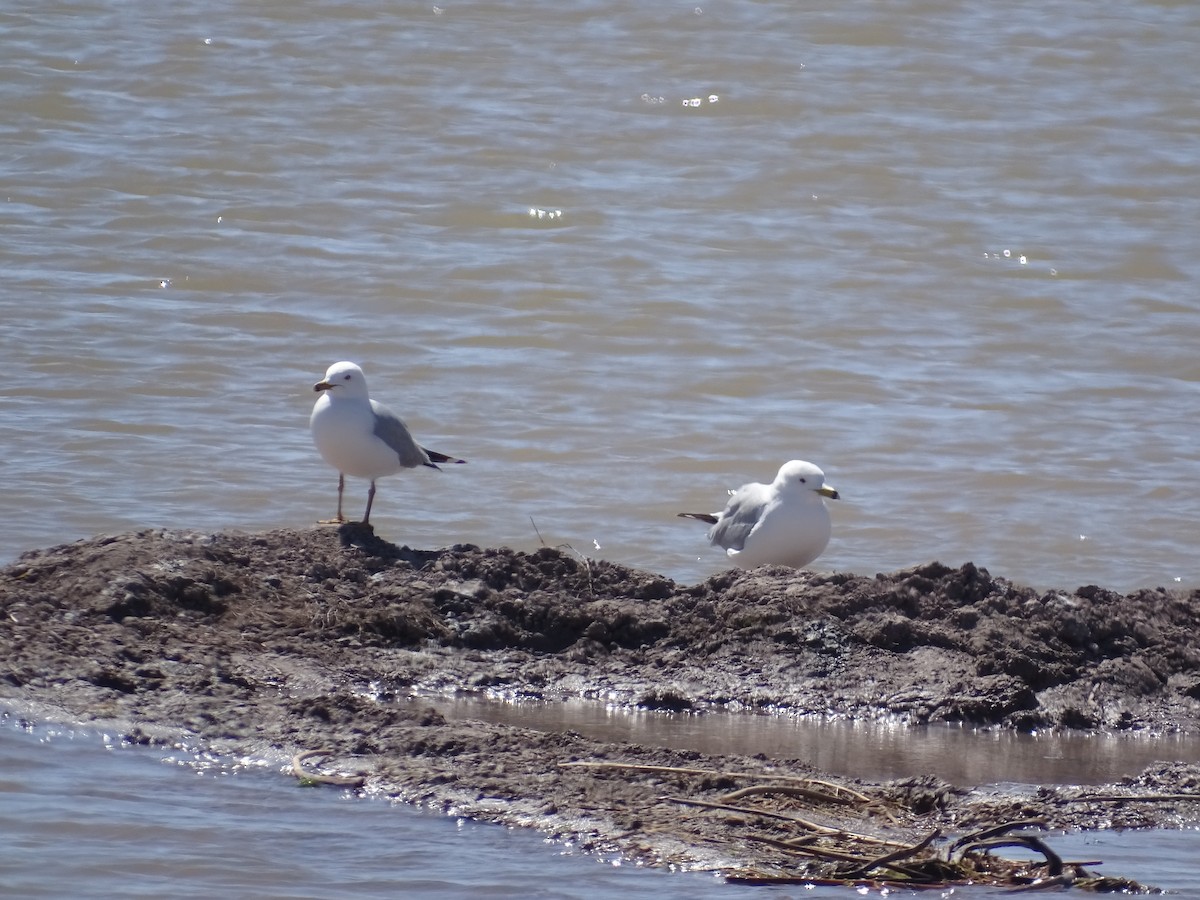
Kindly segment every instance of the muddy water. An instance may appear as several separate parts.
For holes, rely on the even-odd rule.
[[[646,871],[580,855],[528,833],[472,823],[328,790],[301,789],[279,772],[282,760],[216,758],[195,748],[158,749],[122,747],[100,731],[49,725],[19,727],[8,718],[0,726],[0,839],[8,850],[0,859],[0,879],[8,895],[32,898],[95,896],[204,898],[221,895],[249,898],[387,898],[399,895],[444,898],[486,897],[555,900],[681,896],[700,898],[795,896],[795,890],[725,886],[704,875]],[[1132,877],[1189,895],[1200,891],[1200,874],[1193,863],[1200,848],[1200,831],[1184,830],[1053,836],[1053,847],[1067,859],[1105,861],[1098,871]],[[845,889],[807,888],[803,896],[845,898]],[[969,898],[996,896],[992,890],[961,888],[954,895]]]
[[[162,750],[122,746],[99,731],[52,726],[20,727],[0,718],[0,864],[5,896],[26,898],[119,897],[360,898],[411,896],[438,898],[655,898],[668,887],[702,899],[728,895],[730,889],[703,875],[672,876],[571,853],[571,848],[548,844],[534,834],[474,823],[332,791],[299,789],[294,779],[279,775],[280,760],[221,759],[195,749]]]
[[[967,787],[996,784],[1103,784],[1137,774],[1158,759],[1200,763],[1200,737],[1067,733],[1026,734],[940,725],[916,727],[874,722],[827,721],[771,715],[713,712],[701,714],[630,711],[583,700],[509,702],[460,696],[420,698],[419,706],[433,705],[448,718],[478,719],[546,730],[573,730],[594,739],[637,743],[718,754],[764,754],[770,757],[803,759],[826,771],[869,780],[883,780],[935,773],[952,783]]]
[[[935,1],[889,5],[553,3],[513,10],[486,4],[226,2],[151,8],[100,0],[83,9],[50,1],[7,13],[0,73],[0,144],[7,162],[0,187],[0,422],[6,447],[0,554],[134,526],[261,527],[307,523],[332,514],[336,477],[316,456],[305,431],[313,384],[334,359],[353,358],[428,445],[469,458],[470,466],[385,480],[374,519],[386,537],[420,546],[561,544],[692,582],[723,565],[677,510],[716,507],[727,487],[768,477],[789,457],[815,460],[842,491],[831,546],[817,565],[871,574],[938,557],[1044,587],[1198,585],[1195,423],[1200,420],[1198,232],[1200,15],[1192,4],[1136,2],[1099,14],[1085,1],[977,6]]]

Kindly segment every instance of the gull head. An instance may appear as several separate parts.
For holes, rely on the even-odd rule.
[[[794,492],[811,491],[822,497],[836,500],[840,498],[839,492],[831,486],[825,484],[825,476],[822,470],[812,463],[801,460],[792,460],[782,465],[772,485],[780,492]]]
[[[322,381],[316,383],[312,389],[316,392],[328,391],[330,396],[341,396],[368,397],[368,392],[364,374],[361,368],[352,362],[344,361],[335,363],[328,368]]]

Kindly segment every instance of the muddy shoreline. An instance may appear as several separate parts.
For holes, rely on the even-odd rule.
[[[322,748],[330,755],[305,763],[313,771],[360,774],[372,791],[479,819],[531,827],[590,851],[618,853],[651,864],[717,868],[736,877],[785,872],[822,876],[830,869],[785,847],[797,819],[882,840],[917,841],[934,829],[947,836],[998,823],[1036,820],[1051,828],[1140,827],[1200,821],[1200,768],[1165,762],[1102,789],[1048,787],[1009,796],[946,784],[931,775],[878,784],[827,776],[800,760],[705,755],[480,722],[445,720],[435,702],[413,706],[413,694],[486,691],[538,699],[580,697],[663,710],[748,709],[924,723],[945,721],[1020,730],[1059,728],[1200,734],[1200,650],[1194,642],[1200,591],[1147,590],[1124,596],[1093,586],[1037,594],[972,566],[927,565],[873,577],[773,569],[725,572],[693,586],[549,547],[530,553],[462,546],[432,552],[398,547],[355,525],[249,534],[148,531],[105,537],[28,553],[0,572],[0,703],[45,704],[83,720],[117,720],[132,741],[159,742],[177,728],[218,751],[286,754]],[[870,801],[760,790],[752,807],[724,800],[783,777],[831,782]]]

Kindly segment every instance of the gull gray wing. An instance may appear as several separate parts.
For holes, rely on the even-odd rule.
[[[424,465],[433,466],[427,453],[414,440],[404,422],[389,409],[376,401],[370,400],[371,406],[375,416],[374,434],[386,443],[398,456],[401,465],[409,468]]]
[[[732,497],[708,535],[710,542],[729,550],[743,551],[745,543],[751,532],[758,523],[767,504],[767,499],[760,491],[740,489]]]

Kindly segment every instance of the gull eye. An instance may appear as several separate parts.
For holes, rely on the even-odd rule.
[[[804,477],[800,477],[799,480],[800,483],[806,483],[806,478]]]
[[[344,381],[349,381],[353,378],[351,374],[347,374],[345,375],[344,376]]]

